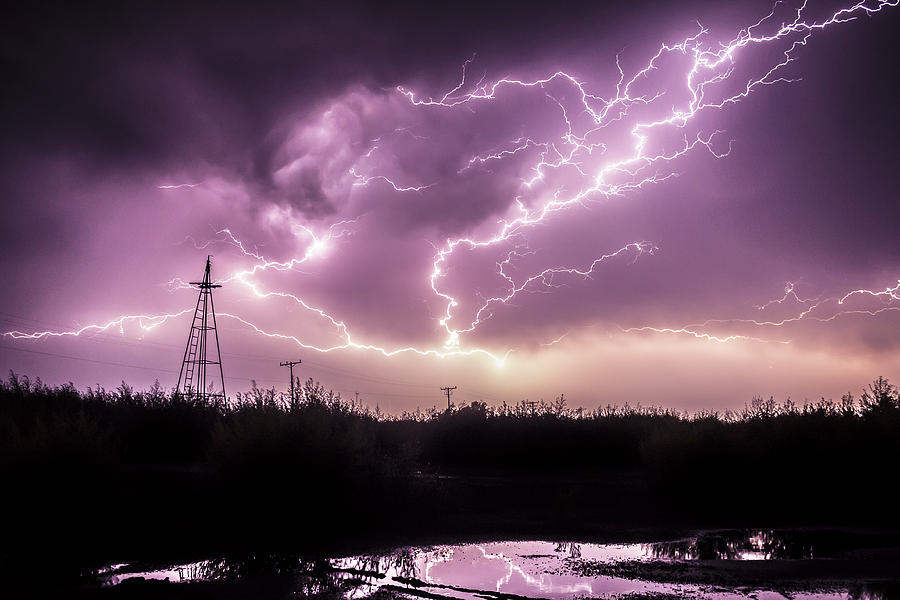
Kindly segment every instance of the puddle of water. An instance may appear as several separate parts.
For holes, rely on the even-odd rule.
[[[743,599],[768,600],[885,600],[886,596],[862,589],[798,590],[788,592],[740,587],[728,588],[651,580],[649,576],[619,576],[599,573],[604,565],[652,563],[708,564],[700,561],[807,560],[840,555],[834,544],[818,544],[807,536],[767,530],[711,532],[675,541],[635,544],[598,544],[538,541],[507,541],[425,547],[403,548],[384,555],[358,555],[314,563],[297,558],[257,557],[240,561],[221,559],[157,568],[125,564],[110,565],[96,574],[103,585],[115,585],[129,578],[138,577],[176,582],[204,580],[235,580],[261,572],[293,575],[304,594],[337,589],[349,600],[367,597],[380,589],[416,596],[437,596],[470,600],[510,597],[569,599],[584,597],[621,598],[633,595],[725,600]]]

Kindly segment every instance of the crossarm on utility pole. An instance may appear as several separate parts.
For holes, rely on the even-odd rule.
[[[448,411],[449,411],[451,407],[451,403],[450,399],[452,390],[458,389],[457,388],[457,386],[448,387],[450,386],[446,387],[440,387],[441,391],[445,391],[447,396],[448,407]]]
[[[280,366],[285,367],[289,367],[290,373],[290,396],[291,408],[294,408],[295,404],[294,384],[293,367],[294,365],[301,364],[302,360],[299,359],[295,361],[284,361],[280,363]]]

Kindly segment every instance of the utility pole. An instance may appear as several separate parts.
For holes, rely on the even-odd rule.
[[[285,367],[289,367],[290,371],[290,396],[291,408],[295,407],[294,381],[293,370],[293,366],[301,363],[302,361],[299,359],[295,361],[284,361],[280,363],[280,366]]]
[[[359,406],[359,392],[357,391],[353,393],[355,393],[355,401],[356,399],[355,405],[358,406]]]
[[[451,403],[450,399],[452,390],[458,389],[456,385],[451,387],[440,387],[441,391],[445,391],[447,396],[448,407],[448,411],[449,411],[451,407]]]

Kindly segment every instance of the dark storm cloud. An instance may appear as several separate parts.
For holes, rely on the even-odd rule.
[[[475,50],[533,54],[556,36],[572,14],[502,3],[478,8],[462,4],[326,3],[240,4],[237,3],[114,3],[77,6],[70,3],[37,3],[4,15],[2,55],[6,92],[3,97],[6,151],[33,147],[41,151],[77,148],[82,152],[113,163],[173,162],[195,160],[230,163],[255,151],[283,118],[352,83],[387,87],[415,77],[445,84],[447,75]]]
[[[67,3],[39,3],[5,14],[0,45],[5,84],[0,113],[4,134],[0,149],[6,160],[0,168],[12,179],[23,169],[39,172],[60,156],[89,183],[101,172],[166,176],[174,170],[198,181],[212,171],[243,180],[263,200],[290,204],[314,217],[332,213],[332,201],[322,189],[321,174],[310,168],[278,190],[272,181],[278,153],[291,128],[285,124],[309,115],[309,111],[351,86],[362,85],[377,90],[404,82],[417,82],[441,88],[455,77],[460,63],[476,50],[482,53],[482,69],[513,55],[519,63],[541,55],[547,45],[561,45],[570,36],[573,25],[584,28],[605,14],[575,3],[562,12],[514,3],[493,3],[489,6],[433,3],[295,3],[252,5],[240,3],[163,3],[102,3],[84,7]],[[9,202],[18,205],[28,220],[38,221],[43,212],[54,210],[52,199],[24,193],[21,185],[11,184],[3,190]],[[22,247],[13,237],[11,247]],[[591,15],[587,21],[573,17]]]
[[[448,89],[462,60],[479,51],[477,69],[496,74],[534,62],[544,64],[573,51],[621,50],[622,35],[611,44],[602,39],[617,24],[630,35],[649,19],[656,23],[672,17],[673,9],[655,4],[598,7],[590,3],[560,3],[553,7],[492,2],[489,6],[454,3],[336,3],[262,5],[178,3],[73,5],[44,3],[6,16],[3,27],[2,58],[7,86],[2,100],[3,142],[4,166],[7,196],[37,220],[39,205],[53,204],[14,179],[23,167],[39,172],[47,157],[62,156],[91,179],[98,164],[105,174],[120,169],[161,173],[175,169],[203,176],[211,165],[255,187],[254,194],[294,206],[313,217],[332,213],[334,201],[323,188],[323,173],[313,164],[277,185],[272,175],[281,166],[277,153],[291,133],[286,123],[307,118],[324,102],[359,84],[375,91],[401,83],[417,83],[430,90]],[[768,129],[770,144],[756,147],[768,152],[781,131],[807,135],[807,145],[794,151],[795,180],[807,188],[768,193],[769,202],[748,199],[731,226],[744,229],[758,211],[769,246],[801,247],[834,258],[858,256],[856,237],[843,229],[869,231],[870,243],[891,246],[889,226],[897,212],[893,194],[884,192],[889,174],[876,166],[891,151],[898,115],[890,106],[897,85],[890,31],[896,26],[897,15],[883,14],[832,38],[814,40],[822,60],[805,60],[802,72],[811,83],[771,91],[769,113],[749,111]],[[433,219],[445,233],[456,233],[502,208],[510,196],[507,183],[478,172],[479,183],[426,191],[421,202],[403,208],[395,223]],[[418,154],[431,151],[425,144],[408,144],[417,154],[397,157],[397,168],[425,177],[421,183],[450,176],[459,163]],[[844,187],[866,201],[820,194],[815,187],[823,172],[846,176]],[[675,12],[679,19],[716,13],[710,4],[695,3]],[[459,148],[442,148],[442,158],[458,157],[471,139],[458,138]],[[729,122],[729,133],[747,148],[745,133]],[[872,164],[870,176],[863,178],[848,165]],[[634,55],[648,33],[631,39]],[[481,121],[463,132],[483,131],[489,125]],[[860,49],[851,59],[843,50],[848,45]],[[868,57],[863,74],[857,69],[860,56]],[[450,128],[437,128],[447,146]],[[747,14],[757,14],[768,6],[761,2]],[[849,80],[832,76],[836,72],[854,73]],[[823,128],[820,116],[840,125]],[[739,160],[720,169],[741,168]],[[477,196],[467,192],[475,186],[483,191]],[[446,172],[427,172],[430,164]],[[896,258],[896,244],[886,254]]]

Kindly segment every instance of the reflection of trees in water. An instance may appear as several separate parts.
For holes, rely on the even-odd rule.
[[[849,600],[890,600],[900,597],[900,583],[894,583],[870,584],[859,584],[851,586],[848,592]]]
[[[813,545],[807,540],[799,539],[796,535],[792,536],[785,533],[771,530],[760,530],[750,537],[749,541],[757,551],[763,552],[766,558],[777,559],[813,559]]]
[[[569,558],[576,559],[582,557],[581,544],[569,542],[558,542],[554,550],[557,553],[568,553]]]
[[[643,545],[644,551],[651,557],[679,560],[733,560],[751,558],[780,559],[813,559],[813,548],[810,542],[802,539],[796,534],[771,530],[753,530],[749,531],[719,532],[703,534],[695,538],[670,542],[665,542]]]
[[[409,577],[416,575],[416,553],[409,548],[386,555],[363,555],[326,561],[306,560],[297,555],[269,554],[213,559],[180,567],[178,568],[184,579],[199,579],[218,580],[241,579],[262,575],[277,576],[303,574],[323,574],[336,569],[385,574],[389,573]]]
[[[303,559],[296,555],[284,554],[262,554],[238,557],[218,558],[180,567],[179,572],[182,578],[197,580],[239,581],[261,576],[289,577],[293,579],[295,593],[305,597],[342,588],[341,574],[332,571],[326,562]]]
[[[417,552],[412,549],[405,548],[386,555],[365,555],[330,561],[331,568],[383,574],[394,577],[398,576],[412,578],[417,577],[418,571],[416,564]]]
[[[210,573],[208,565],[211,561],[204,561],[197,563],[193,563],[186,565],[180,566],[177,568],[178,576],[180,581],[187,581],[213,579],[217,577]]]
[[[174,567],[180,581],[202,580],[211,581],[239,581],[261,576],[291,577],[295,584],[295,593],[305,596],[335,591],[345,592],[354,588],[376,587],[383,576],[415,578],[419,575],[416,561],[417,553],[411,549],[403,549],[384,555],[366,555],[330,560],[308,560],[292,554],[265,554],[213,559]],[[433,552],[438,557],[443,553],[453,552],[449,548]]]
[[[416,554],[409,548],[386,555],[364,555],[329,561],[314,561],[304,559],[297,555],[283,554],[267,554],[213,559],[178,567],[178,572],[181,580],[203,580],[236,581],[261,576],[291,577],[294,581],[294,592],[302,596],[306,596],[335,591],[345,592],[353,588],[375,586],[380,579],[377,575],[399,576],[412,578],[417,576]]]
[[[301,574],[321,569],[321,564],[314,561],[304,560],[296,555],[270,554],[259,554],[246,556],[214,559],[191,565],[196,569],[194,578],[223,580],[242,579],[257,576],[285,576]]]
[[[386,578],[418,578],[417,556],[422,554],[411,549],[401,549],[386,555],[366,555],[330,560],[329,565],[332,570],[324,575],[323,586],[318,593],[325,589],[342,588],[347,598],[356,598],[367,597],[377,590]],[[304,595],[310,595],[309,591]]]

